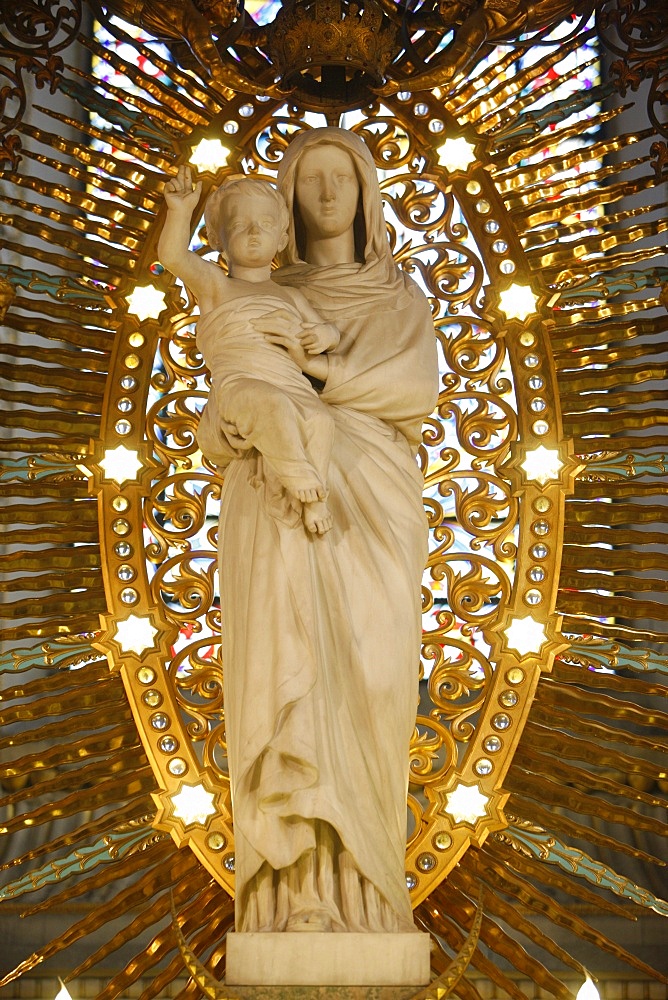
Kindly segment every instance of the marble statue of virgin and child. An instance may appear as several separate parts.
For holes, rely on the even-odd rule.
[[[427,554],[427,528],[416,456],[423,420],[434,408],[439,385],[431,310],[423,292],[393,263],[373,159],[361,138],[340,128],[305,130],[290,142],[279,168],[277,187],[258,179],[231,179],[209,197],[205,211],[209,243],[226,255],[228,271],[188,250],[191,216],[201,196],[186,167],[165,184],[167,217],[159,245],[160,261],[191,289],[200,307],[196,342],[212,374],[212,387],[197,437],[202,451],[225,474],[218,535],[226,723],[235,831],[237,931],[406,932],[414,928],[404,869],[409,743],[416,715],[421,617],[420,585]],[[270,270],[278,252],[280,267]]]

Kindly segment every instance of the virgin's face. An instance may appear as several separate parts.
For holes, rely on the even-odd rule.
[[[308,237],[314,239],[326,239],[341,236],[352,228],[357,209],[360,189],[352,158],[346,151],[333,144],[320,144],[309,149],[301,156],[297,168],[295,184],[295,196]]]

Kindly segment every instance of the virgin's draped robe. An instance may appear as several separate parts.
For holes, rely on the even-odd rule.
[[[271,516],[262,495],[262,458],[254,451],[235,451],[209,405],[198,435],[203,452],[226,468],[219,534],[226,720],[234,810],[238,930],[283,930],[300,907],[311,905],[314,890],[335,931],[404,931],[414,928],[404,872],[409,742],[416,714],[420,632],[420,582],[427,555],[427,526],[421,498],[422,478],[414,459],[423,419],[433,410],[437,392],[437,363],[433,327],[427,300],[411,279],[395,267],[388,244],[375,169],[367,147],[352,133],[332,128],[303,133],[287,150],[278,178],[292,214],[295,174],[300,154],[315,141],[339,144],[351,154],[360,182],[364,219],[360,229],[364,262],[321,268],[300,261],[298,235],[291,233],[286,266],[274,274],[278,281],[299,287],[323,317],[341,330],[341,344],[330,356],[329,376],[320,397],[335,421],[328,475],[329,500],[334,527],[320,538]]]

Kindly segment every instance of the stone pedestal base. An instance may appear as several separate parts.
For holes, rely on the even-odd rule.
[[[225,980],[227,985],[270,986],[420,986],[430,982],[430,937],[424,933],[324,933],[316,932],[276,933],[231,933],[227,934],[226,973]]]

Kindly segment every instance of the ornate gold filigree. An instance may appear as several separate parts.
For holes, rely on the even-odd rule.
[[[621,97],[625,97],[629,91],[637,91],[644,81],[649,81],[646,100],[649,119],[658,132],[668,136],[668,124],[661,112],[665,105],[668,86],[668,74],[663,56],[668,35],[663,12],[642,0],[631,0],[620,5],[609,1],[597,6],[597,23],[602,41],[616,58],[611,63],[611,73]]]

